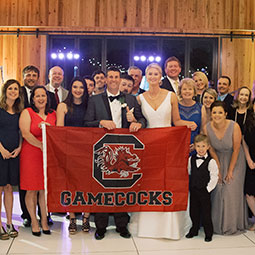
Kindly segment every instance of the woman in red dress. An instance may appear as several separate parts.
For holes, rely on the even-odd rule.
[[[42,138],[41,124],[45,123],[48,125],[55,125],[56,119],[56,113],[49,108],[49,98],[46,90],[44,86],[36,86],[31,93],[31,108],[24,109],[21,114],[19,123],[21,132],[24,139],[20,157],[20,188],[23,190],[27,190],[25,201],[31,218],[32,228],[32,234],[39,237],[41,234],[38,221],[36,217],[37,196],[41,211],[41,225],[44,234],[51,234],[47,222],[47,217],[45,199],[43,167]]]

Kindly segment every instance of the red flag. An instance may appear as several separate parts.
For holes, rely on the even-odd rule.
[[[139,211],[177,211],[186,210],[188,195],[188,178],[187,165],[189,153],[190,131],[187,127],[176,127],[143,129],[136,133],[131,133],[126,129],[118,129],[110,131],[100,128],[58,127],[47,127],[47,182],[48,194],[47,198],[48,210],[52,212],[108,212]]]

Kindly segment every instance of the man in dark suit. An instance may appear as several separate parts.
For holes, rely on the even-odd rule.
[[[24,106],[25,108],[30,107],[30,96],[33,88],[37,86],[38,84],[39,77],[40,73],[38,68],[32,65],[29,65],[24,68],[22,72],[23,76],[23,82],[24,86],[22,86],[22,91],[24,99]],[[23,225],[28,228],[31,224],[31,219],[25,203],[26,190],[21,190],[20,188],[19,193],[20,205],[22,212],[21,218],[23,219]],[[50,92],[50,94],[51,108],[56,109],[57,105],[56,103],[54,94]],[[48,224],[51,225],[54,223],[52,221],[49,215],[48,218]],[[40,215],[40,212],[37,213]]]
[[[23,76],[23,80],[24,86],[22,86],[23,95],[24,99],[24,106],[25,108],[30,107],[30,96],[33,88],[38,85],[38,81],[39,79],[40,73],[38,68],[32,65],[29,65],[24,68],[22,72]],[[54,93],[50,92],[49,93],[51,108],[55,110],[56,110],[57,106],[57,105]]]
[[[120,81],[120,71],[116,68],[113,67],[107,70],[106,80],[107,88],[105,92],[101,94],[93,96],[89,98],[88,106],[85,117],[84,125],[88,127],[103,127],[109,130],[112,130],[116,128],[129,128],[130,132],[135,132],[142,128],[146,128],[146,120],[142,114],[140,106],[134,96],[120,93],[119,89]],[[96,227],[95,238],[98,240],[103,239],[107,228],[109,215],[108,213],[95,213],[95,220]],[[129,221],[129,215],[124,212],[122,213],[114,213],[114,217],[116,226],[116,231],[119,232],[122,237],[127,238],[131,236],[127,228],[127,225]]]
[[[234,97],[230,94],[229,93],[231,83],[231,79],[227,76],[222,76],[218,79],[217,86],[218,96],[218,100],[223,101],[225,102],[227,109],[228,112],[233,102]]]
[[[161,88],[163,88],[176,93],[176,95],[178,91],[178,87],[180,82],[179,77],[180,72],[181,74],[181,62],[176,57],[172,56],[173,57],[169,57],[165,62],[165,66],[164,64],[166,76],[163,78]]]

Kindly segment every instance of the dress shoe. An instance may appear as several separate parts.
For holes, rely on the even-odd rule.
[[[120,233],[120,236],[124,238],[130,238],[131,236],[131,235],[127,228],[125,227],[121,228],[116,228],[116,232]]]
[[[194,234],[190,232],[185,236],[185,237],[189,239],[194,237],[195,236],[199,235],[198,234]]]
[[[212,241],[212,237],[205,237],[204,241],[207,242],[211,242]]]
[[[51,231],[49,230],[42,230],[43,234],[47,235],[51,235]]]
[[[26,227],[30,227],[31,225],[31,221],[25,218],[23,221],[23,225]]]
[[[32,231],[32,234],[35,236],[40,237],[41,235],[41,231],[35,232]]]
[[[105,231],[101,230],[99,230],[97,229],[95,233],[95,239],[98,240],[102,240],[105,236]]]

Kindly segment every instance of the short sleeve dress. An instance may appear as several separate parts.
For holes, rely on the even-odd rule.
[[[0,141],[4,148],[11,152],[19,146],[19,137],[20,139],[19,130],[19,118],[20,114],[14,113],[16,114],[11,114],[4,110],[5,109],[0,108]],[[3,159],[0,153],[0,186],[5,186],[8,184],[15,186],[19,184],[19,157],[7,159]]]
[[[42,151],[38,148],[28,143],[24,138],[23,142],[20,157],[20,188],[23,190],[44,190],[43,164],[43,156]],[[39,127],[39,122],[40,124],[44,120],[35,112],[30,108],[25,109],[28,111],[31,118],[31,122],[30,131],[38,140],[42,141],[42,131]],[[55,127],[56,119],[56,113],[53,111],[52,113],[48,113],[47,117],[45,121],[51,125]]]

